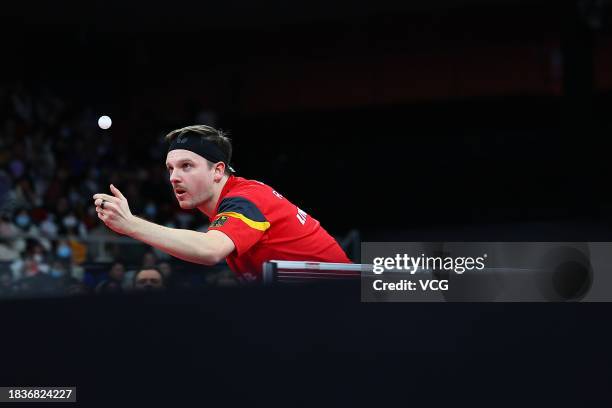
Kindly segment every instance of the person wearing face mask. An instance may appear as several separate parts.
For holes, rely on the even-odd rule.
[[[85,227],[81,221],[77,217],[73,212],[69,212],[62,220],[62,224],[64,228],[64,232],[68,235],[73,236],[78,236],[84,238],[88,235]]]
[[[60,240],[57,245],[56,248],[56,255],[59,260],[68,262],[71,260],[72,252],[71,246],[69,244],[67,240]]]
[[[53,239],[57,238],[58,234],[58,227],[55,221],[55,214],[49,213],[44,220],[40,223],[40,228],[44,236],[48,238]]]
[[[45,250],[41,244],[37,242],[33,242],[31,249],[31,254],[33,261],[37,263],[39,270],[44,273],[48,273],[50,269],[48,262],[47,257]]]
[[[25,210],[21,210],[16,216],[14,221],[16,226],[20,228],[22,232],[28,232],[29,229],[31,225],[31,219],[27,211]]]
[[[62,220],[62,225],[64,228],[64,232],[68,237],[68,241],[67,243],[71,251],[72,258],[75,263],[81,263],[85,261],[87,256],[87,246],[80,241],[79,237],[83,238],[87,236],[86,230],[82,222],[77,218],[73,212],[69,212]],[[64,248],[62,248],[65,254],[68,251]]]
[[[40,235],[38,228],[32,223],[32,220],[27,210],[23,209],[19,210],[14,218],[14,225],[17,227],[15,232],[19,235],[14,238],[14,243],[13,245],[14,249],[20,252],[27,250],[27,238],[32,237],[39,237]]]
[[[66,276],[66,269],[63,263],[58,261],[55,261],[51,266],[49,273],[50,276],[56,279],[60,279]]]
[[[66,294],[73,294],[75,288],[80,289],[81,286],[83,286],[80,281],[70,274],[69,270],[69,266],[64,262],[56,261],[52,263],[49,271],[49,275],[54,279],[54,284],[59,292]]]

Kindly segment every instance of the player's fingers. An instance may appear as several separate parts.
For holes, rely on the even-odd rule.
[[[101,208],[105,213],[118,212],[119,212],[119,206],[116,204],[105,200],[103,208],[102,206],[98,207]]]
[[[113,202],[117,203],[121,200],[119,198],[106,194],[100,193],[93,195],[93,199],[96,200],[98,199],[107,201],[108,202]]]
[[[118,188],[117,188],[112,184],[111,183],[110,188],[111,192],[117,197],[121,199],[125,199],[125,198]]]
[[[113,205],[117,205],[110,201],[101,199],[98,199],[94,201],[96,208],[107,209],[111,207]]]
[[[108,215],[113,214],[120,214],[119,208],[116,204],[108,202],[104,202],[104,206],[100,205],[95,207],[97,213],[102,214]]]

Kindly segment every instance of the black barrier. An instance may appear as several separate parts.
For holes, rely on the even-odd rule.
[[[612,311],[608,304],[389,303],[385,304],[360,303],[359,286],[345,282],[327,282],[322,284],[216,290],[195,293],[89,297],[0,302],[3,356],[0,380],[4,386],[77,386],[79,403],[100,405],[129,403],[220,404],[264,404],[278,406],[321,406],[398,401],[448,403],[469,392],[471,400],[517,402],[525,398],[523,392],[530,392],[529,401],[541,403],[564,402],[606,401],[603,384],[610,379],[604,368],[612,335],[606,322]],[[592,385],[586,378],[586,374],[599,376]],[[546,370],[558,373],[557,378],[545,375]],[[517,392],[517,378],[526,383]],[[579,390],[593,386],[588,396]]]

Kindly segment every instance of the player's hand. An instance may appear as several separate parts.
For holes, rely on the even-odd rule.
[[[129,235],[132,231],[135,218],[132,214],[129,207],[127,199],[123,195],[115,186],[111,184],[110,189],[113,194],[112,196],[107,194],[99,193],[93,196],[95,206],[98,217],[104,222],[107,227],[120,234]]]

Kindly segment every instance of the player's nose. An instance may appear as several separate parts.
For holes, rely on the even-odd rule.
[[[170,182],[173,184],[175,184],[180,181],[180,178],[177,171],[173,170],[170,175]]]

